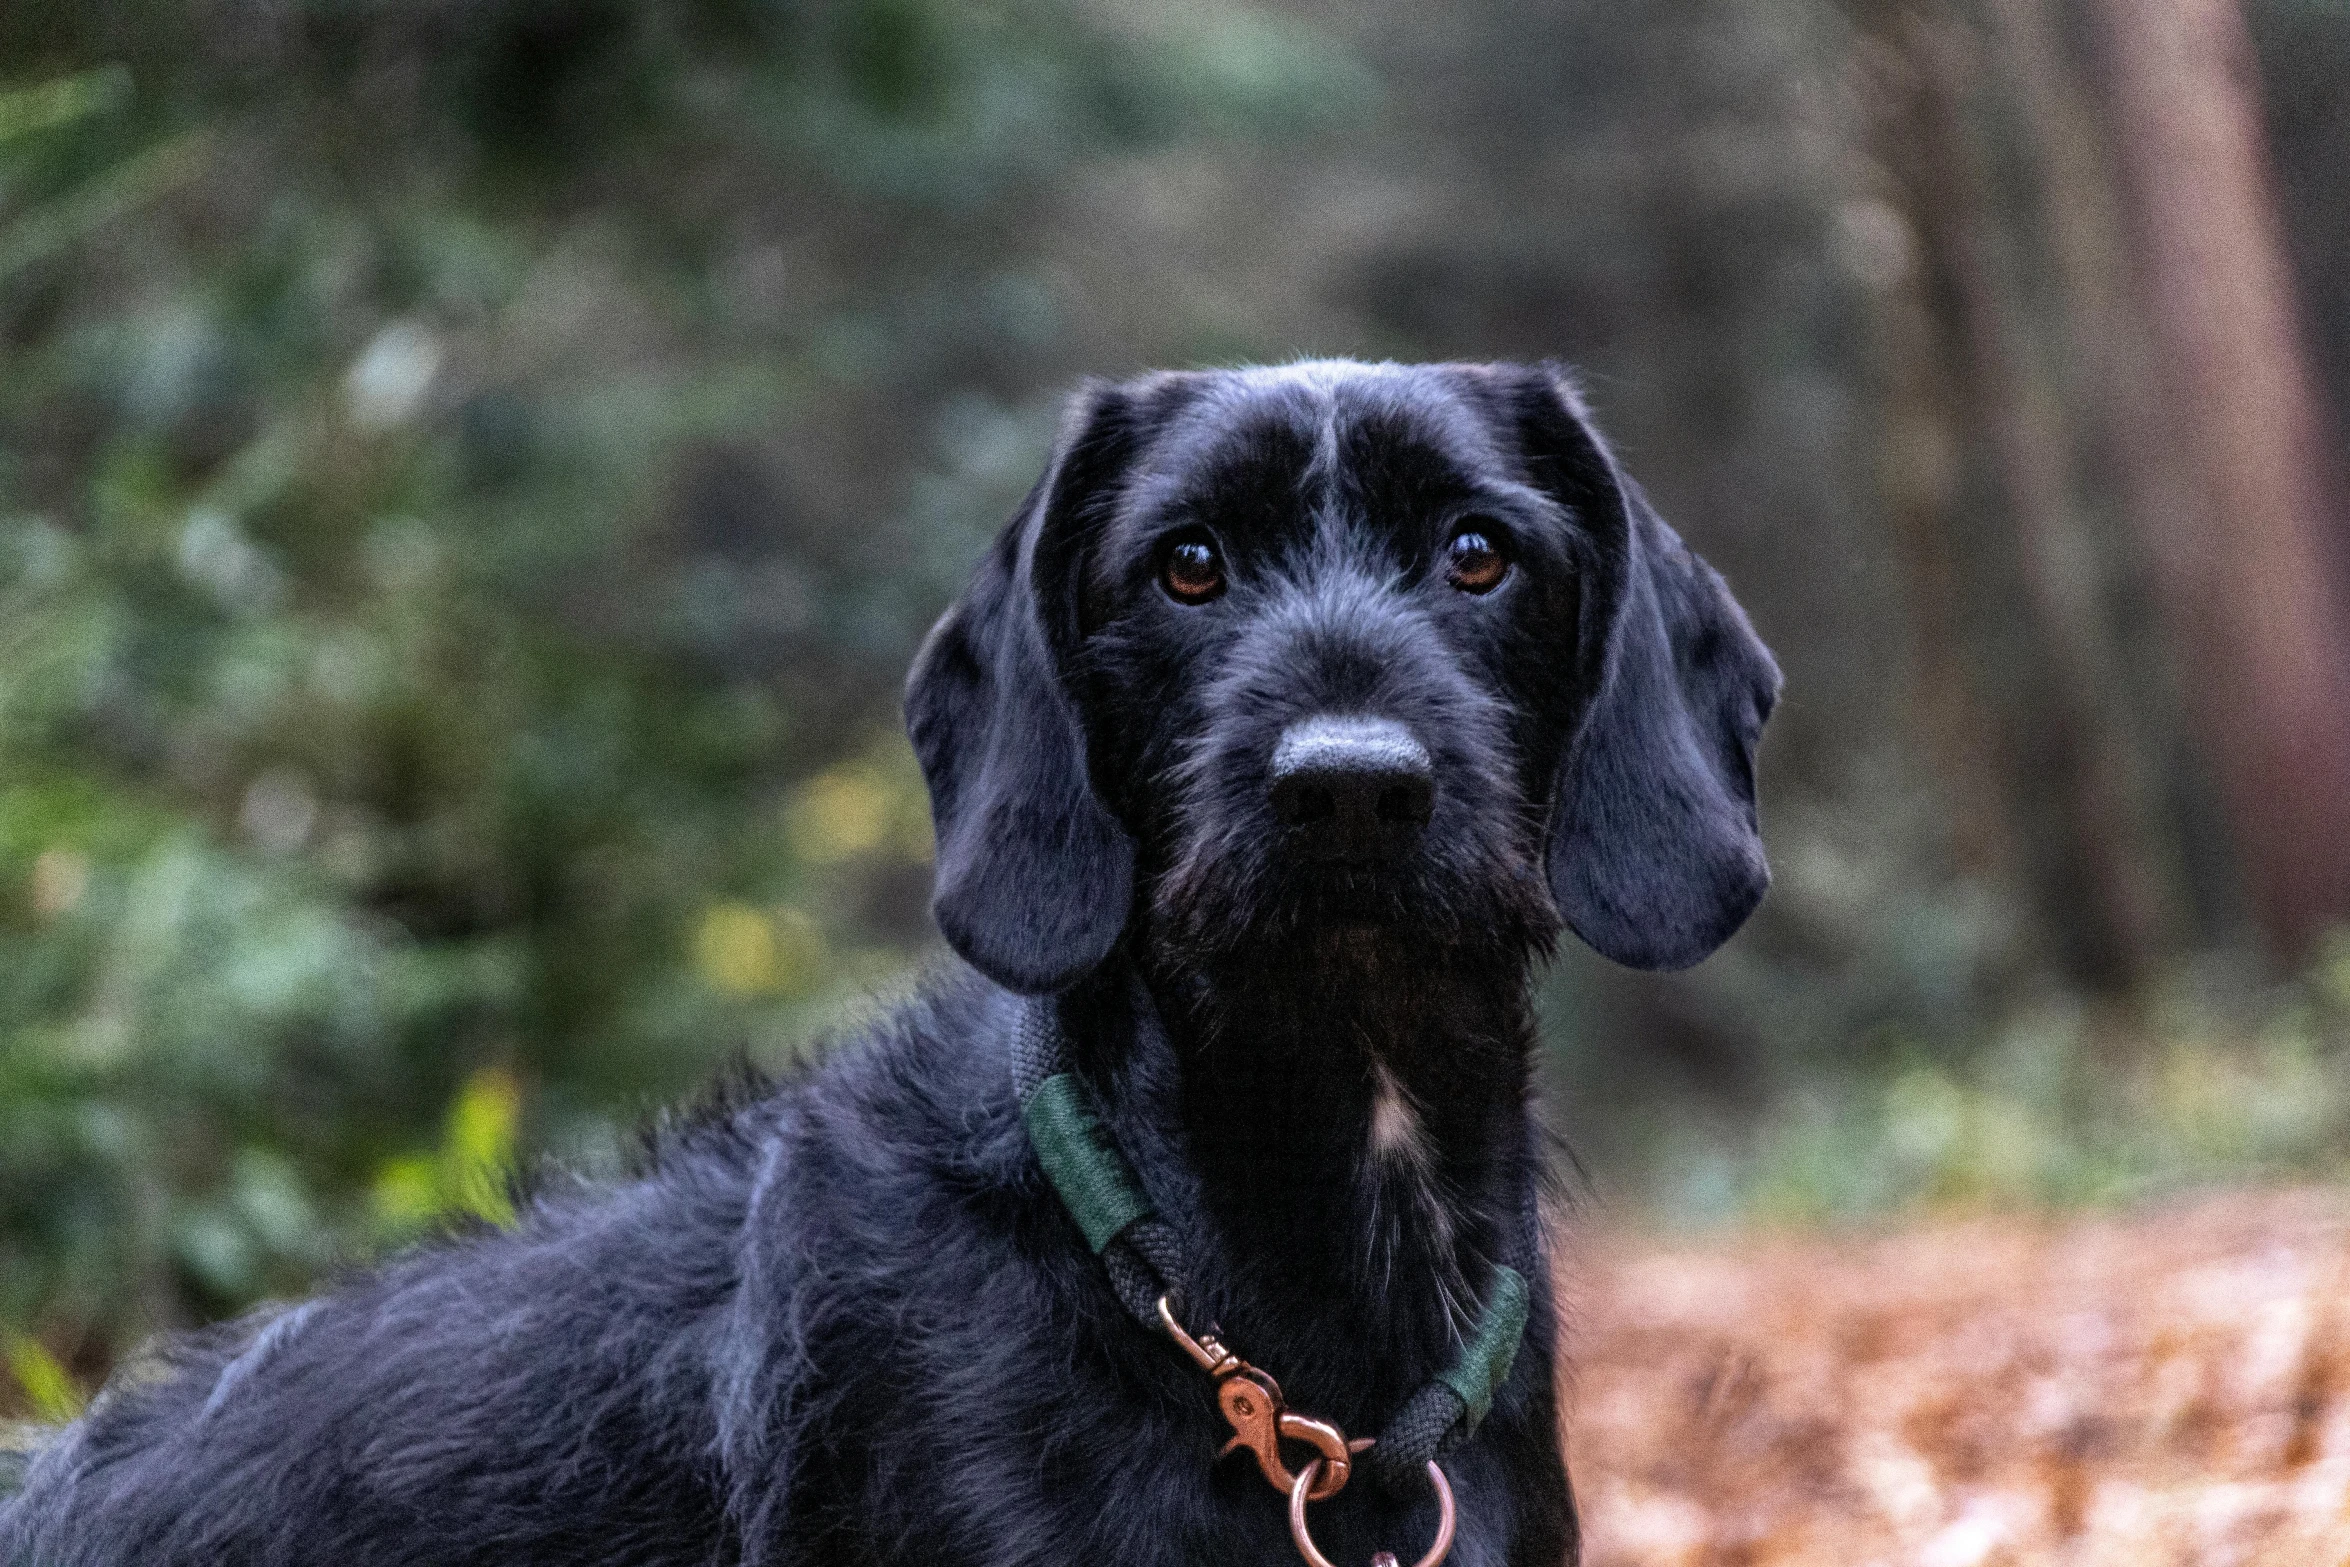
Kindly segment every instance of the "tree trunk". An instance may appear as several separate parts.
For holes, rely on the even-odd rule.
[[[1922,634],[1949,637],[1953,567],[1965,563],[1987,605],[1972,616],[1978,663],[1996,648],[2011,674],[1997,683],[1999,728],[1962,745],[2000,769],[2033,903],[2072,980],[2108,995],[2135,991],[2177,942],[2179,922],[2161,868],[2166,862],[2101,592],[2102,564],[2075,505],[2076,441],[2055,376],[2034,339],[2032,323],[2049,305],[2012,260],[2016,236],[2003,232],[1968,107],[1974,71],[1974,36],[1930,7],[1856,6],[1879,51],[1879,154],[1923,251],[1917,290],[1886,323],[1917,322],[1889,335],[1888,402],[1914,426],[1934,402],[1979,476],[1971,505],[1952,487],[1923,509],[1889,486],[1888,498],[1909,559]],[[1930,729],[1962,709],[1947,693],[1921,692]]]
[[[2139,278],[2159,360],[2163,429],[2187,479],[2151,527],[2146,546],[2182,652],[2181,670],[2243,864],[2256,914],[2279,956],[2298,957],[2315,934],[2350,915],[2350,658],[2325,510],[2317,412],[2268,165],[2248,39],[2236,0],[2091,0],[2111,131],[2140,257]]]

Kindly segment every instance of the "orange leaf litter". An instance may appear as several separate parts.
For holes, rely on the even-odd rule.
[[[2350,1192],[2239,1194],[2127,1217],[1956,1221],[1874,1238],[1760,1237],[1685,1243],[1605,1233],[1570,1242],[1560,1260],[1569,1288],[1568,1448],[1585,1521],[1588,1567],[1875,1567],[2345,1567],[2350,1543]]]

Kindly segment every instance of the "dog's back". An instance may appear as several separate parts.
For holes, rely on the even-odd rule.
[[[499,1560],[602,1562],[710,1561],[722,1507],[697,1456],[711,1449],[711,1400],[676,1396],[678,1382],[708,1382],[700,1360],[734,1290],[736,1244],[766,1129],[753,1111],[683,1136],[653,1173],[594,1203],[558,1200],[537,1205],[514,1231],[435,1247],[341,1291],[285,1312],[174,1346],[160,1365],[132,1368],[91,1414],[33,1462],[24,1494],[0,1516],[9,1563],[452,1562]]]
[[[517,1227],[439,1243],[308,1304],[174,1342],[153,1363],[129,1367],[91,1413],[34,1457],[20,1495],[0,1505],[0,1561],[12,1567],[253,1563],[706,1563],[736,1559],[743,1517],[769,1505],[770,1478],[789,1471],[789,1404],[818,1321],[798,1292],[810,1279],[851,1296],[940,1256],[921,1244],[933,1158],[950,1146],[934,1119],[954,1057],[922,1042],[939,1028],[938,1002],[923,1000],[798,1083],[697,1117],[665,1135],[644,1174],[616,1188],[555,1192],[530,1203]],[[888,1226],[848,1234],[815,1215],[784,1214],[792,1152],[812,1147],[836,1192],[835,1216],[889,1215]]]

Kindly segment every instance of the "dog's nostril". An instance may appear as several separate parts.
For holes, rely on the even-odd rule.
[[[1381,821],[1397,825],[1424,826],[1432,814],[1433,792],[1431,779],[1420,777],[1388,785],[1380,791],[1377,801],[1377,815]]]
[[[1402,724],[1382,719],[1317,717],[1294,723],[1283,734],[1272,759],[1271,805],[1278,822],[1302,831],[1314,850],[1351,856],[1388,851],[1429,821],[1434,797],[1433,768],[1428,752]]]
[[[1271,793],[1277,819],[1285,826],[1302,827],[1334,818],[1337,813],[1337,803],[1332,791],[1305,778],[1277,779]]]

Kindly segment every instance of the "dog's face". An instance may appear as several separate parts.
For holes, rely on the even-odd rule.
[[[1639,967],[1681,966],[1707,954],[1741,924],[1768,882],[1754,821],[1752,750],[1778,690],[1778,673],[1717,577],[1647,508],[1555,372],[1517,367],[1316,365],[1161,376],[1080,396],[1050,470],[916,662],[907,711],[939,827],[939,923],[962,955],[1012,989],[1058,990],[1103,960],[1143,901],[1157,935],[1201,955],[1278,948],[1283,938],[1348,926],[1400,926],[1420,941],[1538,951],[1562,918],[1600,952]]]

